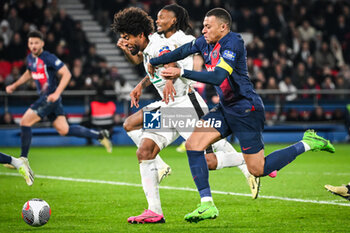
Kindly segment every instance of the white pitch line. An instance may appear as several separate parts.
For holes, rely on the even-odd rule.
[[[35,175],[35,178],[49,179],[54,180],[71,181],[76,182],[89,183],[108,184],[122,186],[143,187],[141,184],[128,183],[124,182],[108,181],[100,180],[86,179],[66,177],[56,176]],[[267,196],[259,195],[259,198],[279,200],[288,201],[308,203],[319,204],[323,204],[343,206],[350,206],[350,203],[338,203],[334,201],[329,201],[315,200],[305,199],[293,198],[273,196]],[[175,190],[186,191],[197,192],[197,189],[183,187],[161,186],[160,185],[159,189]],[[238,193],[221,191],[212,190],[211,192],[216,194],[220,194],[236,196],[240,196],[251,197],[251,194]],[[0,175],[11,176],[21,176],[17,173],[4,173],[0,172]]]

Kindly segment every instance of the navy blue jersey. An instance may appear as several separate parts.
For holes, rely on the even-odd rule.
[[[40,95],[47,95],[53,93],[56,89],[59,82],[56,74],[58,70],[64,66],[64,63],[53,54],[46,51],[43,51],[38,57],[34,57],[31,53],[27,57],[27,68],[31,73],[31,75],[34,80],[36,84],[37,90]]]
[[[222,82],[220,86],[215,86],[217,92],[220,98],[220,103],[229,113],[242,115],[250,110],[259,110],[263,111],[264,107],[261,99],[254,89],[248,75],[246,59],[246,50],[243,39],[238,33],[230,32],[216,43],[215,45],[207,44],[203,36],[202,36],[195,40],[193,46],[192,44],[191,53],[200,52],[204,59],[206,67],[208,71],[213,71],[217,66],[226,70],[229,74],[226,79]]]

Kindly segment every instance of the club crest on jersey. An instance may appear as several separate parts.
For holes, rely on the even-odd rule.
[[[234,51],[225,50],[223,54],[223,57],[229,60],[234,61],[236,56],[236,53],[232,52]]]
[[[159,56],[160,56],[171,51],[169,47],[170,46],[163,46],[159,51]]]
[[[212,51],[212,56],[215,60],[216,59],[218,55],[218,51],[217,50],[213,50],[215,51]]]

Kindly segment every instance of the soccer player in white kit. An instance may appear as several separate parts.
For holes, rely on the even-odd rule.
[[[153,20],[142,10],[138,8],[128,8],[115,14],[112,30],[122,36],[118,44],[132,64],[140,64],[143,60],[146,71],[149,59],[159,56],[193,40],[194,36],[186,35],[181,29],[185,30],[188,26],[188,14],[186,10],[177,4],[172,4],[164,7],[158,14],[157,25],[159,34],[153,32]],[[158,155],[159,151],[172,143],[180,135],[186,139],[190,136],[192,132],[186,132],[181,128],[175,127],[165,132],[158,131],[154,132],[142,131],[143,115],[143,109],[125,119],[124,128],[138,147],[137,154],[140,165],[140,171],[144,190],[149,206],[141,215],[128,218],[128,223],[164,223],[165,221],[161,206],[159,194],[159,184],[163,177],[172,170]],[[192,81],[180,77],[173,82],[164,80],[159,74],[161,70],[159,69],[152,80],[148,74],[135,88],[130,94],[131,98],[131,106],[139,107],[138,102],[143,88],[151,84],[155,86],[163,100],[154,102],[146,106],[146,110],[153,110],[171,108],[175,109],[187,107],[185,112],[189,111],[197,120],[209,110],[202,97],[192,88]],[[232,146],[225,140],[221,140],[206,150],[206,157],[209,169],[213,170],[227,167],[238,166],[246,177],[252,190],[252,195],[255,199],[258,195],[260,180],[249,174],[241,153],[236,152]],[[193,69],[193,56],[180,61],[175,65],[189,69]]]

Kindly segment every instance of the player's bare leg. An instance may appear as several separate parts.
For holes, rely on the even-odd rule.
[[[143,117],[143,112],[141,109],[127,118],[124,123],[123,126],[128,135],[133,141],[137,147],[139,147],[142,133]],[[158,177],[160,183],[162,180],[170,175],[172,171],[170,166],[163,161],[161,157],[160,157],[158,153],[155,158],[156,165],[158,170]]]

